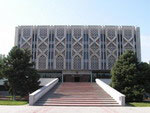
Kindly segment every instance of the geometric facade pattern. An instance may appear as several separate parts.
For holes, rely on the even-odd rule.
[[[28,49],[31,51],[32,55],[32,61],[35,61],[36,65],[36,69],[41,70],[110,70],[117,58],[127,50],[133,50],[136,54],[140,62],[141,58],[140,47],[140,31],[139,27],[131,26],[96,26],[92,25],[90,26],[20,26],[16,27],[16,31],[15,44],[16,45],[21,48]]]

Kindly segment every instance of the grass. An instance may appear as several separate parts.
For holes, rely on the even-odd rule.
[[[6,100],[0,100],[0,105],[24,105],[29,103],[26,101],[18,101]]]
[[[131,102],[127,103],[127,105],[137,107],[150,107],[150,102]]]
[[[4,97],[12,98],[12,96],[6,96]],[[19,98],[21,96],[16,96],[16,98]]]

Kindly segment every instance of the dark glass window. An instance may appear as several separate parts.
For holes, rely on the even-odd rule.
[[[37,34],[35,34],[35,43],[37,40]]]
[[[53,59],[53,52],[51,52],[51,59]]]
[[[36,50],[34,54],[34,59],[36,59]]]
[[[50,59],[50,51],[49,54],[48,58]]]
[[[54,34],[52,34],[52,41],[54,41]]]
[[[134,33],[134,40],[136,43],[136,35]]]
[[[103,35],[101,33],[101,41],[103,41]]]

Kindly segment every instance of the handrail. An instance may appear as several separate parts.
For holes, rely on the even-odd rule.
[[[52,88],[58,83],[58,78],[56,78],[41,88],[37,90],[31,94],[29,96],[29,105],[32,105],[44,95]]]
[[[99,79],[96,79],[96,83],[105,91],[115,100],[120,104],[118,105],[120,105],[124,106],[125,104],[125,95],[119,92],[115,89],[111,87]]]

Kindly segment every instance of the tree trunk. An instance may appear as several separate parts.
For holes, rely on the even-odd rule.
[[[16,96],[14,94],[12,97],[13,101],[17,100],[16,99]]]
[[[16,95],[15,97],[14,89],[13,91],[12,100],[15,101],[16,99]]]

